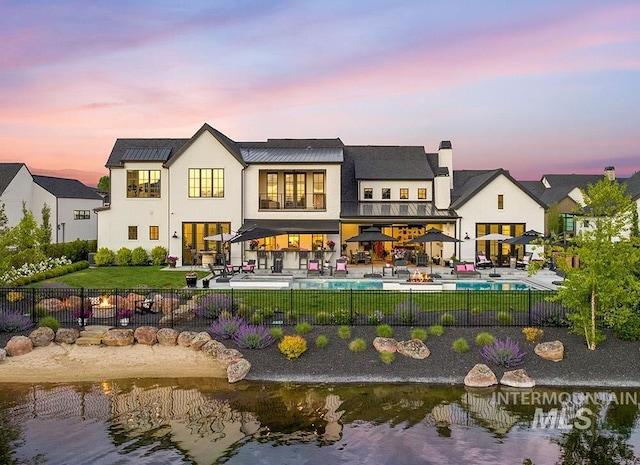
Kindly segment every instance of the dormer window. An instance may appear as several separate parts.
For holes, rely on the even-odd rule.
[[[373,189],[371,188],[364,188],[363,195],[363,199],[369,199],[367,200],[373,199]]]
[[[390,200],[391,198],[391,189],[389,188],[382,188],[381,194],[381,198],[384,200]]]

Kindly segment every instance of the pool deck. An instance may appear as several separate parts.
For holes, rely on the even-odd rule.
[[[528,283],[535,287],[548,290],[556,290],[563,278],[553,271],[546,269],[541,270],[530,278],[526,270],[507,268],[494,268],[479,270],[481,276],[457,278],[451,271],[451,267],[433,266],[433,275],[438,276],[433,281],[437,282],[463,280],[518,281]],[[305,269],[284,269],[282,273],[273,273],[268,269],[257,270],[252,274],[236,274],[228,281],[222,283],[212,279],[209,283],[210,289],[248,288],[279,289],[288,288],[290,280],[308,277]],[[383,265],[374,264],[373,269],[371,265],[349,265],[347,279],[369,279],[371,274],[387,283],[407,283],[407,277],[399,278],[395,275],[391,275],[388,270],[383,276]],[[432,271],[429,267],[417,267],[409,265],[408,269],[411,277],[416,269],[423,273]],[[182,270],[178,267],[170,270],[190,271],[191,267],[185,266]],[[197,282],[197,288],[203,288],[202,279]],[[330,276],[323,276],[319,278],[334,279],[341,279]],[[259,287],[254,285],[258,282],[262,283]]]

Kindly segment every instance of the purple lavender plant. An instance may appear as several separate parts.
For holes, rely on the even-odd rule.
[[[228,339],[232,337],[244,322],[244,320],[240,317],[235,316],[227,318],[225,317],[220,318],[215,322],[211,324],[209,331],[212,335],[217,336],[224,339]]]
[[[25,331],[31,328],[33,324],[29,316],[18,312],[8,312],[0,311],[0,332],[15,333]]]
[[[487,361],[506,368],[514,367],[522,364],[525,353],[521,351],[518,343],[507,336],[506,340],[497,339],[491,344],[486,345],[481,348],[480,352],[483,358]]]
[[[225,294],[211,294],[203,297],[200,301],[198,306],[195,310],[196,314],[205,318],[217,318],[222,311],[227,311],[231,312],[233,309],[233,300]]]
[[[535,304],[531,310],[531,325],[536,326],[567,326],[568,322],[566,316],[571,310],[558,303],[547,301],[540,301]]]
[[[258,325],[242,324],[238,330],[233,334],[232,339],[240,348],[255,349],[259,349],[267,347],[274,343],[276,339],[271,336],[269,328],[265,326]]]
[[[409,325],[417,323],[419,318],[420,312],[423,310],[420,306],[407,300],[397,305],[394,310],[394,315],[399,323]]]

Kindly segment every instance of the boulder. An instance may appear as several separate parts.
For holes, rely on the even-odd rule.
[[[540,343],[535,346],[534,351],[537,355],[544,359],[550,360],[556,362],[563,360],[564,346],[560,340],[553,341]]]
[[[0,363],[4,362],[6,359],[7,354],[5,349],[0,349]]]
[[[424,359],[430,356],[430,352],[427,346],[419,339],[413,339],[408,341],[401,341],[397,343],[397,352],[403,355],[416,359]]]
[[[59,328],[56,332],[54,342],[59,343],[74,344],[79,337],[80,333],[78,329],[74,328]]]
[[[173,297],[170,297],[162,299],[161,304],[157,307],[163,311],[161,312],[166,315],[171,313],[180,306],[180,299]],[[152,308],[156,307],[155,303]]]
[[[244,357],[238,350],[229,348],[230,349],[225,349],[218,352],[216,359],[224,365],[228,367],[230,365],[238,361]]]
[[[518,370],[507,371],[504,373],[499,383],[511,387],[522,388],[531,388],[535,386],[535,381],[531,378],[527,374],[526,370],[522,369],[516,369]]]
[[[201,351],[206,354],[215,358],[217,358],[220,352],[226,349],[223,343],[216,340],[210,340],[202,346]]]
[[[72,295],[67,298],[64,303],[66,309],[73,311],[79,311],[83,306],[84,301],[84,309],[90,309],[90,304],[88,300],[83,298],[79,296]]]
[[[241,380],[245,378],[249,371],[250,371],[251,365],[249,361],[245,359],[241,359],[227,366],[227,375],[229,383],[234,383]]]
[[[52,298],[48,298],[42,300],[36,304],[35,309],[40,312],[47,313],[53,313],[61,311],[65,309],[64,303],[60,299]]]
[[[192,339],[190,347],[194,350],[199,350],[208,342],[212,340],[212,339],[209,333],[203,331],[196,334],[196,336]]]
[[[49,345],[53,341],[55,337],[55,333],[52,328],[46,327],[39,327],[33,331],[29,334],[29,338],[32,342],[34,347],[44,347]]]
[[[23,336],[13,336],[7,343],[5,347],[6,352],[8,356],[16,356],[23,355],[32,351],[33,349],[33,343],[29,337]]]
[[[397,342],[395,339],[391,338],[380,337],[376,337],[373,341],[373,345],[377,352],[382,353],[395,353],[397,350]]]
[[[192,331],[182,331],[178,337],[177,342],[179,346],[186,347],[190,347],[191,343],[191,342],[195,337],[197,333]]]
[[[157,341],[157,337],[158,329],[154,327],[150,326],[142,326],[135,329],[134,334],[134,338],[137,343],[141,344],[150,345],[154,345]]]
[[[134,343],[134,331],[130,329],[111,329],[104,335],[102,339],[102,343],[107,346],[123,346],[130,345]]]
[[[173,328],[163,328],[157,331],[156,336],[158,343],[163,346],[173,346],[177,345],[177,341],[180,333],[181,332]]]
[[[464,385],[470,387],[487,387],[492,386],[498,383],[497,378],[495,374],[487,365],[483,364],[476,364],[467,374],[464,379]]]

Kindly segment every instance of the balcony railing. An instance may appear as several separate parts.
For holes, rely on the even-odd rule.
[[[326,194],[322,193],[314,193],[297,196],[293,196],[282,194],[273,195],[265,194],[259,194],[259,210],[326,210]]]

